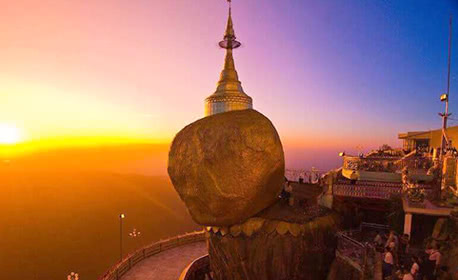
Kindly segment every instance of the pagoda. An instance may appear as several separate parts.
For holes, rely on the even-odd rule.
[[[221,48],[226,49],[226,55],[223,69],[220,75],[220,78],[218,82],[216,91],[211,95],[205,99],[205,116],[208,116],[229,111],[249,109],[252,109],[252,98],[244,92],[236,70],[233,55],[233,50],[241,46],[240,42],[236,40],[231,13],[231,7],[229,7],[229,14],[224,39],[218,44]]]

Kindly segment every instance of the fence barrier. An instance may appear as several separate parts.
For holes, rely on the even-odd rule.
[[[208,254],[194,260],[194,261],[184,270],[180,276],[179,280],[191,280],[208,279],[204,277],[211,274],[209,255]],[[210,278],[211,280],[211,277],[207,277]]]
[[[151,256],[167,250],[191,243],[202,241],[206,239],[204,230],[199,232],[187,233],[186,234],[170,238],[165,240],[161,240],[154,243],[138,250],[128,255],[110,269],[103,275],[98,278],[98,280],[118,280],[138,263],[143,260]]]
[[[361,273],[361,279],[364,279],[365,275],[370,274],[378,279],[381,268],[380,269],[381,264],[378,259],[380,256],[376,252],[375,247],[368,242],[357,241],[357,237],[362,240],[362,233],[369,231],[373,231],[377,232],[382,231],[389,231],[389,226],[379,224],[362,222],[359,228],[340,232],[336,235],[338,240],[336,253],[336,257],[340,258],[356,269]],[[369,266],[376,266],[370,272]]]

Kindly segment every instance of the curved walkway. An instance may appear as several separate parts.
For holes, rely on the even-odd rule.
[[[205,240],[170,249],[147,258],[136,265],[119,279],[124,280],[177,280],[180,276],[181,272],[194,260],[208,253]]]

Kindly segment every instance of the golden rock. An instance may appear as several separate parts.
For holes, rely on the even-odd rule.
[[[242,226],[242,230],[245,235],[250,236],[261,228],[264,223],[264,219],[258,218],[250,218],[249,220],[245,222]]]
[[[289,228],[289,232],[294,236],[296,237],[300,235],[301,231],[300,225],[295,223],[289,223],[288,228]]]
[[[268,220],[266,223],[265,229],[266,233],[269,233],[267,234],[273,233],[276,229],[279,222],[277,221],[272,220]]]
[[[277,233],[281,235],[285,235],[288,232],[289,228],[289,224],[288,222],[284,222],[282,221],[278,223],[276,229]]]
[[[170,148],[168,172],[176,190],[186,205],[195,222],[202,225],[221,226],[229,226],[243,222],[275,202],[283,186],[285,164],[283,150],[280,139],[273,125],[267,118],[257,111],[249,109],[216,114],[197,121],[189,125],[177,134]]]
[[[237,225],[234,225],[230,227],[230,231],[231,235],[235,237],[239,236],[242,231],[242,226],[239,224],[235,224]]]

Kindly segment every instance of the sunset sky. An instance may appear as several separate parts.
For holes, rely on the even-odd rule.
[[[189,123],[203,117],[205,98],[213,93],[223,64],[224,52],[216,44],[222,39],[227,15],[227,4],[222,0],[174,1],[144,0],[125,1],[109,0],[79,1],[45,0],[0,0],[0,125],[18,128],[22,141],[40,143],[44,146],[80,144],[84,142],[141,142],[168,143],[179,130]],[[458,2],[451,0],[432,1],[426,0],[353,0],[349,1],[311,0],[233,0],[233,16],[236,34],[243,46],[234,52],[236,67],[245,92],[254,99],[254,108],[270,118],[280,133],[287,154],[299,161],[303,151],[331,151],[349,149],[359,146],[369,149],[385,143],[398,145],[397,132],[438,128],[441,124],[437,112],[444,110],[438,96],[446,90],[448,28],[449,14],[455,14],[454,45],[452,55],[451,112],[458,112]]]

